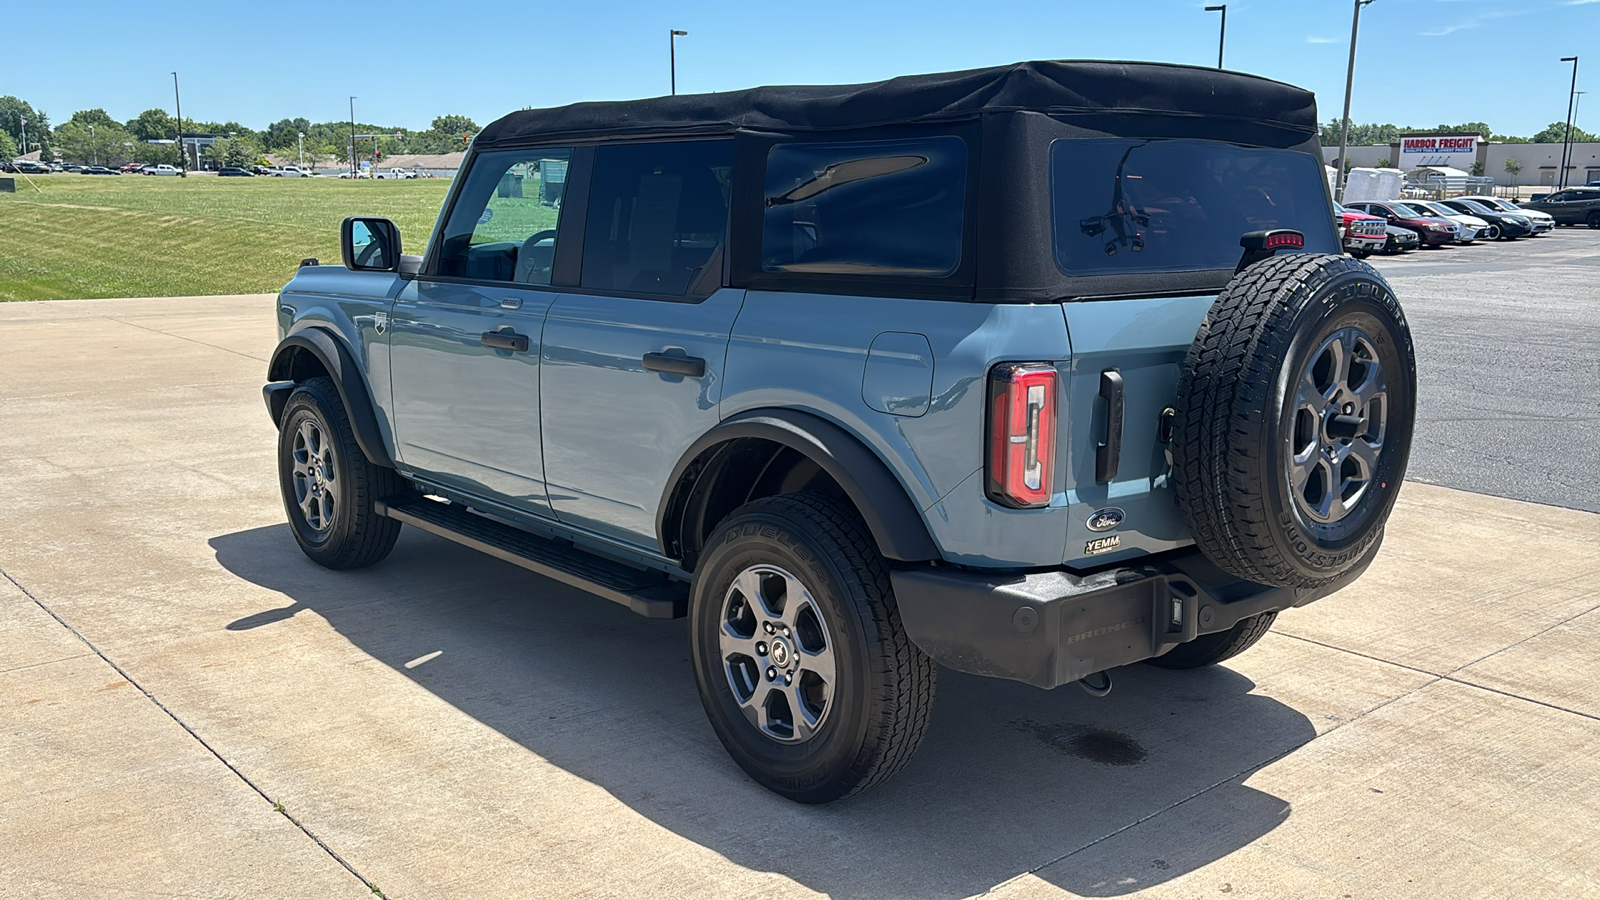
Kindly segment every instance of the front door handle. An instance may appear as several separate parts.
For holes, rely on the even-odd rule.
[[[502,349],[517,352],[526,352],[529,348],[529,337],[514,332],[488,331],[481,334],[480,340],[482,345],[496,349]]]
[[[648,370],[697,378],[705,376],[706,364],[703,358],[671,355],[655,352],[644,354],[643,367]]]

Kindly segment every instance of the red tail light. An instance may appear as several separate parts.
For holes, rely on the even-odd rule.
[[[1053,365],[1042,363],[1006,363],[996,366],[991,372],[989,386],[989,443],[986,463],[988,495],[997,503],[1018,508],[1047,506],[1053,493],[1053,467],[1055,451],[1057,374]]]

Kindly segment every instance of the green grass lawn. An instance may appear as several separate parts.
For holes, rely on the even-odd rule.
[[[0,194],[0,300],[165,296],[269,292],[282,288],[304,256],[339,262],[338,224],[346,215],[384,215],[399,224],[408,252],[422,252],[450,183],[448,179],[348,181],[331,178],[103,177],[59,174],[32,177],[42,193],[17,176],[17,194]]]

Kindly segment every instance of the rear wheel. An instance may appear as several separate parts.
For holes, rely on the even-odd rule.
[[[1589,212],[1586,221],[1587,226],[1592,229],[1600,229],[1600,210]]]
[[[817,494],[793,494],[756,500],[731,514],[715,531],[697,567],[690,607],[691,654],[701,698],[714,730],[731,756],[753,779],[774,792],[803,803],[825,803],[863,791],[889,778],[909,760],[928,727],[936,683],[936,665],[910,641],[902,627],[885,563],[853,509]]]

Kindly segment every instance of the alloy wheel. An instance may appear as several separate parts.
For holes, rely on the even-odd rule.
[[[804,741],[817,734],[831,708],[838,678],[834,642],[815,599],[803,583],[783,569],[765,564],[745,568],[733,581],[724,599],[718,631],[719,648],[725,675],[736,702],[750,723],[771,739],[789,744]]]
[[[338,488],[334,453],[326,434],[315,420],[308,418],[301,422],[295,436],[292,452],[294,489],[296,501],[308,526],[317,533],[326,532],[332,525]]]
[[[1330,334],[1309,358],[1295,384],[1294,413],[1287,464],[1288,481],[1298,509],[1313,522],[1330,525],[1345,519],[1359,504],[1374,480],[1384,442],[1387,413],[1387,380],[1371,338],[1356,327],[1347,327]]]

